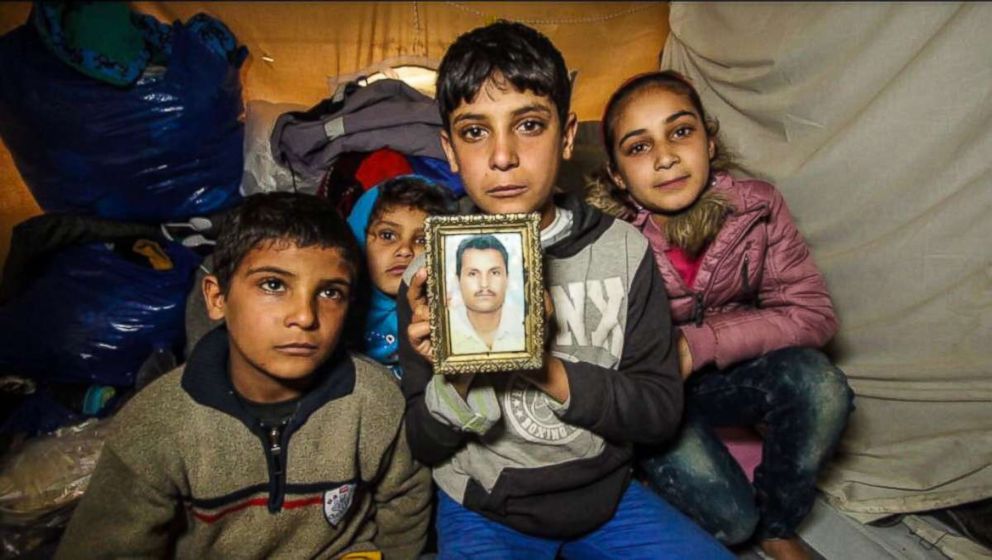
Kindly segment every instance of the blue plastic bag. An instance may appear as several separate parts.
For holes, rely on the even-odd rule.
[[[210,39],[227,28],[201,14],[185,25],[178,22],[165,27],[167,66],[147,71],[132,87],[120,87],[89,77],[60,60],[46,47],[34,26],[25,24],[0,38],[0,135],[11,152],[19,172],[40,206],[47,212],[72,212],[123,220],[155,222],[208,214],[233,206],[240,201],[239,187],[243,172],[243,107],[238,69],[247,53],[243,46],[226,57]],[[214,27],[204,30],[204,23],[214,23]]]
[[[177,243],[163,243],[162,248],[172,263],[171,270],[158,270],[126,260],[102,243],[69,248],[56,254],[36,281],[0,310],[0,370],[47,382],[132,386],[140,366],[156,348],[168,348],[180,356],[184,338],[185,300],[202,257]]]

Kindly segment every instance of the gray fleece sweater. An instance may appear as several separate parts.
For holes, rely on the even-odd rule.
[[[316,373],[322,380],[302,398],[295,413],[276,438],[241,406],[227,375],[227,331],[221,326],[201,339],[185,368],[165,375],[137,394],[113,420],[114,432],[106,443],[88,488],[67,529],[56,556],[62,558],[329,558],[353,551],[381,550],[386,558],[416,558],[425,542],[431,495],[429,472],[412,459],[402,429],[403,399],[389,371],[371,361],[339,353]]]

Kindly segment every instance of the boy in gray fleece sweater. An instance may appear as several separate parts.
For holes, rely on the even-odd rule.
[[[444,126],[442,144],[452,169],[459,174],[474,205],[484,213],[539,212],[548,293],[554,305],[554,327],[542,370],[445,378],[433,375],[423,257],[409,266],[399,293],[400,359],[406,372],[402,385],[407,402],[406,427],[413,455],[432,467],[438,491],[438,541],[440,558],[732,558],[716,541],[630,478],[633,443],[662,443],[677,429],[682,409],[682,381],[678,373],[667,300],[646,239],[628,224],[610,218],[572,197],[552,198],[561,159],[570,157],[576,128],[575,114],[569,112],[570,84],[562,56],[543,35],[521,24],[499,22],[464,34],[448,50],[439,69],[437,95]]]
[[[391,373],[372,361],[350,355],[341,341],[355,311],[353,300],[362,258],[352,233],[329,202],[310,195],[275,193],[251,196],[228,216],[215,250],[215,273],[204,278],[203,290],[210,318],[226,322],[202,338],[185,366],[160,378],[137,394],[113,420],[114,431],[105,446],[89,486],[70,523],[56,556],[60,558],[337,558],[351,554],[360,557],[416,558],[425,541],[429,512],[430,474],[412,459],[402,429],[403,399]]]

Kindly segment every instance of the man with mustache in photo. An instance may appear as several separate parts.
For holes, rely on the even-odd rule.
[[[513,305],[505,305],[508,286],[508,254],[506,248],[494,235],[469,236],[459,243],[456,253],[456,273],[463,306],[453,306],[450,310],[452,341],[452,352],[458,354],[524,350],[524,331],[522,310]]]

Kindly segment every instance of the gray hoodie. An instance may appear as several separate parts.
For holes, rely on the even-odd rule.
[[[629,481],[633,443],[660,444],[674,433],[681,417],[683,396],[666,294],[646,239],[632,226],[607,216],[571,197],[556,202],[573,214],[570,233],[544,250],[544,275],[555,306],[555,327],[549,350],[564,362],[571,392],[568,401],[559,404],[515,373],[478,374],[464,401],[441,377],[434,377],[431,365],[412,349],[406,336],[400,336],[400,361],[406,372],[401,385],[407,401],[406,426],[411,449],[417,459],[432,466],[437,486],[462,505],[489,518],[526,533],[549,538],[569,538],[588,532],[611,518]],[[410,266],[398,295],[399,332],[404,333],[412,315],[405,296],[410,276],[420,267]]]

